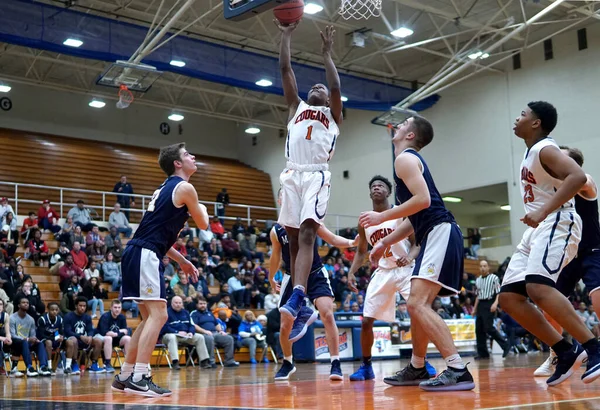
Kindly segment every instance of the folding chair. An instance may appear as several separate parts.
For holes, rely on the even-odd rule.
[[[224,363],[223,363],[219,349],[216,347],[215,346],[214,350],[219,362],[222,367],[224,367]]]
[[[159,353],[156,365],[157,369],[159,367],[163,357],[165,357],[167,361],[168,365],[170,369],[172,368],[168,350],[166,345],[161,343],[157,343],[155,346],[155,350],[158,349]]]
[[[5,368],[6,377],[9,378],[10,378],[10,372],[12,369],[12,363],[11,354],[9,353],[2,352],[3,356],[4,370]],[[8,365],[8,366],[5,365],[9,364]]]
[[[279,363],[275,352],[273,348],[269,344],[268,349],[269,351],[275,364]]]
[[[186,358],[186,367],[191,363],[192,367],[195,367],[194,359],[193,358],[193,354],[194,354],[196,350],[195,346],[186,346],[185,348],[187,360]]]
[[[112,360],[111,360],[113,368],[114,366],[115,368],[114,364],[118,363],[120,368],[121,366],[122,368],[122,364],[125,359],[125,355],[123,350],[122,347],[118,346],[117,347],[113,347],[112,352],[115,354],[116,358]],[[121,356],[122,358],[124,360],[121,360]]]

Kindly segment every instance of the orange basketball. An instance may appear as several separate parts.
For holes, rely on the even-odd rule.
[[[280,23],[284,25],[288,25],[294,23],[298,21],[302,18],[304,11],[304,0],[290,0],[274,8],[274,13],[275,17]]]

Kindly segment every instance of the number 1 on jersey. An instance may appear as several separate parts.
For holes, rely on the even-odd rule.
[[[307,140],[311,140],[311,136],[313,128],[312,124],[311,126],[309,126],[307,130],[307,134],[305,138]]]

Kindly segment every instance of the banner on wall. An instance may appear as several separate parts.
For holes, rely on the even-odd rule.
[[[314,334],[315,360],[325,360],[330,358],[330,353],[326,338],[324,329],[315,329]],[[347,328],[345,329],[339,328],[339,344],[340,358],[353,358],[352,333],[352,329]]]
[[[455,320],[445,320],[446,323],[452,335],[454,342],[476,342],[475,329],[475,319],[457,319]],[[396,346],[396,350],[399,346],[411,344],[411,336],[410,327],[402,324],[392,323],[390,339],[392,345]]]
[[[373,329],[374,341],[371,353],[372,357],[378,357],[397,356],[397,349],[392,349],[392,328],[388,326],[384,327],[374,327]]]

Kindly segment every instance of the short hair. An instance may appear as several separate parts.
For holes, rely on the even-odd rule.
[[[197,298],[197,302],[206,302],[206,298],[202,295],[198,295]]]
[[[24,296],[22,297],[20,297],[18,301],[19,306],[23,300],[27,301],[27,303],[30,303],[28,298]]]
[[[113,299],[111,302],[111,307],[115,305],[120,305],[123,303],[118,299]]]
[[[171,176],[175,171],[175,166],[173,162],[177,160],[181,161],[180,151],[183,147],[184,149],[186,145],[185,143],[177,143],[161,148],[160,151],[158,160],[160,168],[164,171],[167,176]]]
[[[75,299],[75,303],[76,307],[79,303],[83,302],[86,303],[86,307],[87,305],[88,299],[84,296],[77,296],[76,301]]]
[[[58,303],[54,302],[49,302],[47,306],[48,310],[52,308],[53,306],[57,306],[55,307],[60,308]]]
[[[31,216],[32,215],[36,215],[36,213],[32,211],[30,211],[28,215]]]
[[[424,147],[428,145],[432,141],[434,136],[434,132],[432,124],[425,118],[419,115],[415,115],[411,117],[413,119],[411,129],[416,135],[415,141],[419,149]]]
[[[545,135],[549,135],[555,128],[558,120],[558,116],[556,108],[551,104],[547,102],[543,101],[536,101],[528,103],[528,106],[530,109],[541,122],[541,128]]]
[[[369,189],[371,188],[372,184],[376,181],[380,181],[384,183],[388,188],[388,190],[391,194],[392,190],[392,185],[390,181],[386,178],[380,175],[375,175],[369,182]]]
[[[568,151],[568,156],[574,160],[580,167],[582,167],[584,162],[584,157],[582,151],[576,148],[571,148],[567,146],[560,146],[560,149]]]

